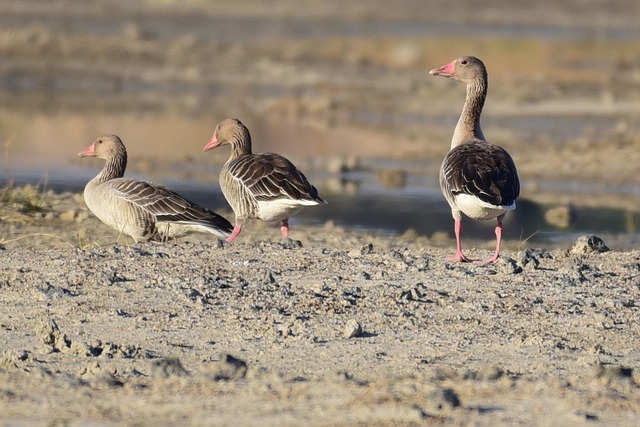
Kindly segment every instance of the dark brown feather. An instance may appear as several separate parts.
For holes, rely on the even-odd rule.
[[[464,194],[476,196],[481,200],[496,206],[509,206],[516,200],[520,192],[520,186],[517,171],[513,160],[506,150],[496,145],[487,142],[480,141],[462,144],[452,149],[445,158],[442,165],[442,189],[453,195]]]
[[[317,190],[307,179],[289,160],[275,153],[262,153],[242,156],[232,161],[228,168],[229,173],[236,179],[242,182],[257,201],[266,201],[284,198],[296,200],[307,200],[325,203],[319,196]]]

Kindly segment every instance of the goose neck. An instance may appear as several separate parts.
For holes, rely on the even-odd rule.
[[[112,179],[119,178],[123,177],[126,169],[127,161],[127,155],[126,151],[124,152],[118,153],[111,158],[107,160],[105,165],[98,178],[100,182],[104,182],[108,181]]]
[[[231,144],[231,153],[230,160],[232,160],[243,156],[252,154],[252,147],[251,138],[247,131],[246,133],[235,134]]]
[[[467,84],[466,98],[464,106],[456,127],[452,140],[451,149],[467,141],[475,139],[481,140],[485,140],[480,124],[480,118],[486,97],[488,86],[486,79],[477,79]]]

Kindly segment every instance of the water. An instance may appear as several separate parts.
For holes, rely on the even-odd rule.
[[[409,175],[403,188],[388,188],[378,182],[374,172],[335,174],[312,170],[308,175],[328,201],[327,205],[305,209],[290,221],[292,230],[305,224],[322,224],[328,220],[345,227],[384,233],[399,236],[408,230],[413,230],[421,235],[431,236],[444,232],[453,238],[453,222],[449,208],[440,192],[436,178]],[[508,214],[504,224],[503,236],[507,242],[546,247],[567,247],[579,236],[590,233],[596,234],[613,242],[612,246],[618,249],[629,249],[637,246],[640,236],[640,213],[618,208],[573,208],[571,224],[566,228],[555,227],[544,218],[548,207],[535,203],[525,198],[519,199],[517,210]],[[0,186],[10,182],[16,185],[32,184],[56,191],[82,192],[86,182],[94,176],[100,168],[99,163],[89,166],[76,164],[67,168],[48,171],[43,175],[41,170],[21,170],[1,175]],[[131,178],[151,180],[167,186],[193,201],[216,211],[229,210],[218,185],[210,180],[194,180],[171,177],[160,179],[139,173],[127,173]],[[477,222],[463,219],[463,239],[490,243],[494,238],[493,229],[496,221]],[[218,170],[212,170],[211,175],[217,174]]]

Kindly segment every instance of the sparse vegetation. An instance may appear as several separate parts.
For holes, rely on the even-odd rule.
[[[37,216],[41,217],[43,213],[47,212],[51,209],[46,203],[42,193],[37,186],[14,187],[10,185],[0,190],[0,221],[15,222],[24,222]]]

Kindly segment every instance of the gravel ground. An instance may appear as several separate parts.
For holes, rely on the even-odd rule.
[[[24,203],[3,204],[0,235],[9,236],[0,251],[0,418],[5,425],[414,425],[426,422],[447,425],[637,425],[640,422],[640,252],[607,252],[606,243],[593,236],[576,242],[575,247],[548,251],[527,247],[506,251],[497,265],[458,264],[446,260],[454,242],[446,242],[446,248],[424,237],[377,235],[345,229],[330,224],[291,228],[294,240],[278,241],[278,226],[251,223],[233,246],[204,237],[163,244],[116,244],[116,234],[101,224],[80,203],[81,196],[44,194],[45,206],[66,206],[70,209],[52,215],[37,211],[27,214],[16,209]],[[469,248],[471,255],[484,256],[491,252],[484,248]],[[81,230],[92,230],[91,240]]]

